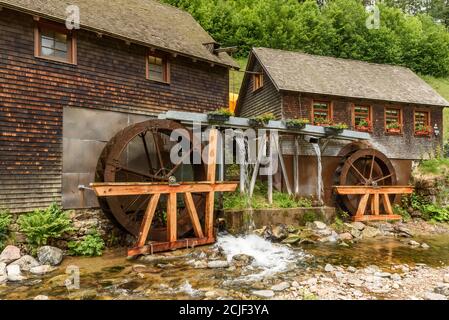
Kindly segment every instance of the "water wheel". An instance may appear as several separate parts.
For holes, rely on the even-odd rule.
[[[167,182],[175,177],[177,182],[188,181],[200,181],[205,179],[205,165],[184,164],[180,161],[173,164],[170,159],[170,151],[177,141],[171,141],[170,136],[173,130],[186,128],[175,121],[157,119],[153,119],[129,126],[117,133],[106,145],[98,161],[96,173],[96,182]],[[144,194],[137,196],[120,196],[99,198],[100,206],[107,216],[120,227],[134,236],[138,235],[142,219],[150,197]],[[162,240],[165,236],[164,216],[166,199],[161,198],[156,213],[158,219],[154,219],[154,225],[150,232],[150,240]],[[188,214],[182,202],[178,198],[178,235],[182,237],[189,233],[192,228]],[[205,195],[199,194],[193,194],[194,201],[197,207],[197,211],[200,218],[204,216]],[[183,129],[182,134],[192,136],[191,131]],[[192,153],[185,156],[192,158]]]
[[[384,154],[377,150],[370,148],[353,151],[344,157],[336,171],[335,184],[343,186],[392,186],[397,184],[397,179],[395,170],[390,160]],[[337,195],[337,202],[342,209],[352,215],[356,213],[360,198],[358,195]],[[390,200],[393,204],[395,200],[395,195],[390,195]]]

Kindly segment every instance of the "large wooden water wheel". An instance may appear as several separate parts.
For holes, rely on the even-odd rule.
[[[395,170],[390,160],[384,154],[377,150],[370,148],[366,148],[354,151],[343,157],[336,171],[336,179],[335,184],[342,186],[364,186],[368,187],[389,186],[393,186],[397,184],[397,179]],[[356,195],[337,195],[337,202],[342,209],[352,215],[356,213],[360,200],[360,196]],[[390,202],[395,201],[395,196],[390,194]]]
[[[106,145],[98,161],[96,173],[96,182],[167,182],[175,177],[177,182],[188,181],[203,181],[205,176],[205,165],[184,164],[180,161],[173,164],[170,159],[170,152],[177,141],[171,141],[170,136],[173,130],[186,128],[175,121],[157,119],[153,119],[129,126],[117,133]],[[100,206],[110,219],[132,235],[138,236],[139,228],[149,201],[150,195],[137,195],[135,196],[120,196],[99,198]],[[151,230],[150,239],[157,240],[164,237],[165,229],[164,222],[166,206],[166,200],[162,198],[155,213],[159,218],[154,220],[155,226]],[[183,204],[182,199],[178,199],[178,235],[183,236],[189,233],[192,227],[188,214]],[[204,194],[192,194],[200,219],[204,214]],[[182,136],[188,135],[191,139],[191,131],[187,130],[180,131]],[[192,151],[184,157],[192,157]]]

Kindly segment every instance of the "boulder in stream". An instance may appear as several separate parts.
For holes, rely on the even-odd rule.
[[[0,262],[4,262],[4,263],[8,264],[20,258],[21,256],[20,250],[18,247],[11,245],[7,245],[9,246],[6,246],[0,255]]]
[[[52,266],[54,266],[58,265],[62,262],[63,256],[63,251],[60,249],[55,247],[49,246],[43,246],[38,249],[37,252],[38,259],[41,264],[48,264]]]
[[[15,282],[17,281],[21,281],[26,279],[21,273],[20,266],[18,265],[11,265],[11,264],[6,267],[7,275],[8,282],[9,281]]]
[[[18,265],[22,271],[29,271],[31,268],[36,267],[40,265],[38,261],[36,259],[29,255],[25,255],[23,256],[17,260],[11,263],[10,265]]]

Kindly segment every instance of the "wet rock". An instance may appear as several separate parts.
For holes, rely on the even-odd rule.
[[[424,243],[422,243],[421,246],[421,248],[425,249],[429,249],[430,247],[428,244]]]
[[[7,245],[0,255],[0,262],[4,262],[4,263],[8,264],[20,258],[21,257],[20,250],[18,247],[11,245]]]
[[[348,241],[353,239],[353,236],[350,234],[352,233],[346,232],[339,234],[339,239],[343,241]]]
[[[353,228],[360,231],[364,230],[366,227],[367,226],[363,223],[359,221],[355,221],[357,222],[353,222],[349,225]]]
[[[408,228],[398,225],[394,228],[398,235],[404,237],[413,237],[413,234]]]
[[[302,238],[298,235],[294,234],[290,234],[287,238],[282,241],[282,243],[289,244],[293,244],[299,242],[301,239]]]
[[[59,275],[55,276],[47,281],[48,285],[52,288],[57,287],[61,287],[65,286],[66,280],[68,279],[68,275],[64,274]]]
[[[8,281],[17,282],[17,281],[21,281],[26,279],[21,273],[20,266],[18,265],[8,265],[6,268],[7,273],[7,277]]]
[[[325,271],[328,272],[332,272],[336,269],[330,264],[326,264],[324,268]]]
[[[287,282],[281,282],[281,283],[274,285],[271,287],[271,290],[276,292],[277,291],[283,291],[289,288],[290,286],[291,285]]]
[[[276,241],[280,241],[286,238],[287,238],[288,234],[289,234],[286,226],[281,224],[279,225],[273,226],[271,229],[271,238]]]
[[[420,246],[420,242],[419,244],[418,242],[413,240],[409,240],[408,243],[410,246],[416,247]]]
[[[427,300],[447,300],[447,297],[444,295],[432,292],[428,292],[424,294],[424,299]]]
[[[76,290],[71,292],[68,297],[72,300],[91,300],[95,298],[96,298],[97,294],[96,290],[92,289],[87,289],[85,290]]]
[[[353,237],[353,238],[357,239],[361,237],[362,236],[362,232],[361,231],[354,228],[352,228],[351,230],[350,228],[350,233]]]
[[[35,297],[34,296],[33,300],[49,300],[49,297],[45,295],[39,295]]]
[[[354,273],[358,270],[356,268],[352,266],[348,266],[347,269],[348,272]]]
[[[201,260],[199,261],[194,261],[193,263],[193,267],[197,269],[201,269],[209,267],[208,266],[208,265],[206,261]]]
[[[217,260],[213,261],[209,261],[207,264],[207,267],[210,268],[225,268],[229,267],[229,263],[227,261],[223,260]]]
[[[443,278],[443,282],[445,283],[449,283],[449,273],[448,273],[444,275]]]
[[[264,298],[270,298],[274,297],[275,294],[274,291],[270,290],[253,290],[252,293],[253,295]]]
[[[375,272],[374,275],[375,276],[383,278],[387,278],[391,277],[391,273],[387,272]]]
[[[2,262],[0,262],[0,276],[6,275],[6,263]]]
[[[49,265],[38,265],[40,266],[36,266],[29,269],[30,273],[37,275],[43,275],[54,271],[58,269],[57,268]]]
[[[365,226],[365,227],[362,232],[362,237],[365,238],[373,238],[380,235],[380,231],[376,228],[369,226]]]
[[[363,282],[364,281],[355,278],[351,278],[347,280],[347,283],[352,286],[357,287],[358,287],[362,286]]]
[[[324,223],[320,221],[314,221],[312,224],[313,229],[318,230],[322,230],[327,229],[327,225]]]
[[[44,265],[47,264],[54,266],[58,265],[62,262],[63,256],[63,251],[60,249],[55,247],[49,246],[42,246],[44,247],[40,247],[37,251],[37,254],[39,262]]]
[[[31,256],[29,255],[25,255],[20,258],[9,265],[18,265],[22,271],[29,271],[31,268],[36,267],[40,265],[38,261]]]
[[[254,257],[244,254],[237,254],[232,257],[232,264],[236,265],[237,266],[243,266],[251,264],[254,260]]]
[[[391,275],[391,279],[394,281],[398,281],[402,280],[402,279],[401,275],[400,275],[396,273],[395,273]]]
[[[434,288],[434,292],[438,294],[445,295],[443,296],[449,297],[449,285],[443,284],[444,285],[440,285]]]
[[[6,283],[7,281],[7,276],[6,274],[4,275],[0,275],[0,285]]]

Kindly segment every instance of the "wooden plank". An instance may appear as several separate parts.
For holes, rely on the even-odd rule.
[[[210,129],[209,136],[208,152],[207,161],[207,169],[206,180],[211,183],[215,183],[216,179],[216,171],[217,149],[217,143],[218,143],[217,139],[218,133],[217,129],[213,128],[214,129]]]
[[[214,219],[214,200],[215,194],[214,192],[210,192],[206,195],[205,212],[205,236],[208,238],[213,238],[214,234],[214,225],[213,227]]]
[[[385,215],[381,214],[383,215],[371,215],[353,216],[352,219],[354,221],[377,221],[396,220],[400,220],[403,218],[399,215]]]
[[[184,193],[184,199],[187,210],[189,215],[192,222],[192,224],[196,237],[200,238],[204,237],[200,222],[199,220],[198,215],[191,193]]]
[[[293,166],[293,175],[294,191],[295,195],[299,195],[299,168],[298,170],[299,162],[299,142],[298,137],[295,137],[294,147]]]
[[[174,186],[171,186],[167,184],[134,184],[130,183],[125,185],[121,184],[96,185],[92,186],[97,196],[108,196],[129,195],[152,194],[182,193],[189,192],[193,193],[217,191],[236,191],[238,184],[237,182],[225,182],[217,184],[212,184],[208,182],[206,183],[182,184]]]
[[[384,207],[385,210],[388,215],[394,215],[391,203],[388,195],[386,194],[382,194],[382,199]]]
[[[379,215],[379,194],[377,193],[373,195],[373,211],[374,215]]]
[[[136,247],[128,249],[128,257],[132,257],[144,254],[152,254],[158,252],[166,251],[171,250],[183,248],[193,248],[197,246],[203,245],[210,244],[215,242],[215,238],[208,238],[191,238],[181,239],[174,242],[156,242],[140,247]]]
[[[288,177],[288,175],[284,161],[283,156],[281,152],[279,144],[277,140],[278,139],[275,139],[273,140],[277,151],[278,152],[279,160],[281,167],[282,174],[286,185],[287,191],[289,195],[292,195],[292,192],[290,184]]]
[[[139,247],[145,245],[154,215],[160,196],[160,194],[154,194],[151,198],[148,205],[140,228],[139,235],[136,246]]]
[[[397,186],[379,187],[353,186],[334,186],[335,190],[338,194],[347,195],[353,195],[369,193],[372,194],[411,194],[413,191],[413,187],[407,186]]]
[[[167,241],[169,242],[173,242],[177,240],[177,194],[175,193],[171,193],[168,195],[167,206]]]
[[[252,197],[255,185],[259,171],[260,163],[262,159],[264,152],[266,144],[266,135],[263,135],[259,146],[258,151],[256,162],[253,170],[251,179],[250,183],[249,196]]]
[[[356,214],[356,216],[363,216],[365,212],[368,200],[370,195],[368,194],[364,194],[361,198]]]

